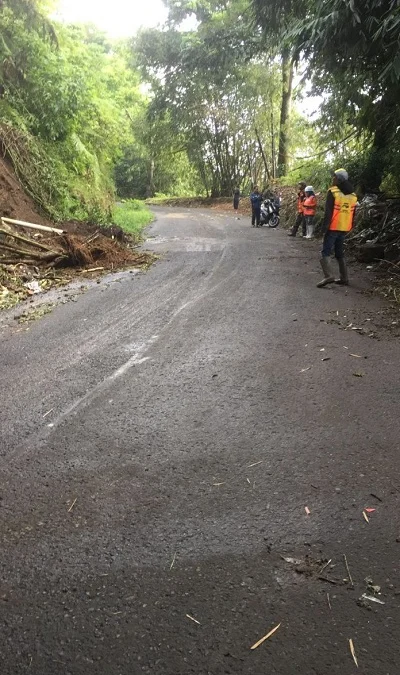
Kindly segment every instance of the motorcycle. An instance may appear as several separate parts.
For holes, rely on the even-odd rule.
[[[266,198],[262,203],[260,213],[261,211],[260,225],[265,225],[271,228],[275,228],[279,225],[280,221],[280,217],[279,212],[280,206],[276,199]]]

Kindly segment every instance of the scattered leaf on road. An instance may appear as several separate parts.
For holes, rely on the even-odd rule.
[[[309,506],[305,506],[305,511],[307,515],[310,515],[311,512],[309,508],[307,507]]]
[[[190,615],[188,614],[186,614],[186,617],[192,621],[199,625],[201,625],[199,621]]]
[[[289,557],[283,557],[282,555],[282,559],[286,562],[290,564],[298,565],[302,564],[303,561],[295,558]]]
[[[365,511],[363,511],[363,516],[367,523],[369,523],[369,519]]]

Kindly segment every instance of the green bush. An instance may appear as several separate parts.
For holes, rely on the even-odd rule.
[[[113,210],[113,222],[120,227],[127,233],[133,235],[136,240],[140,239],[143,229],[152,221],[154,216],[145,203],[139,200],[128,200],[117,204],[116,204]]]

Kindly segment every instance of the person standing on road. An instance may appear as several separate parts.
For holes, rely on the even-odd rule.
[[[307,185],[305,181],[300,181],[298,185],[297,202],[297,217],[294,225],[288,235],[295,238],[300,225],[302,229],[302,236],[305,237],[306,235],[306,228],[303,209],[303,203],[305,199],[305,189]]]
[[[236,188],[235,188],[233,196],[233,207],[235,211],[237,211],[239,206],[240,196],[240,191],[238,187]]]
[[[317,205],[317,200],[315,194],[314,188],[311,186],[306,186],[305,191],[305,199],[303,203],[303,210],[306,226],[306,239],[312,239],[314,230],[314,223]]]
[[[327,196],[323,226],[324,237],[320,263],[324,274],[324,279],[317,284],[318,287],[323,287],[328,284],[333,283],[348,285],[348,276],[346,263],[344,257],[344,242],[346,235],[353,227],[357,202],[357,197],[351,184],[348,179],[348,172],[344,169],[339,169],[333,172],[333,180]],[[340,280],[335,280],[330,264],[330,257],[333,251],[338,262],[340,274]]]
[[[251,205],[252,209],[252,216],[251,223],[253,227],[260,227],[261,210],[262,196],[259,190],[257,185],[255,185],[253,191],[250,196]]]

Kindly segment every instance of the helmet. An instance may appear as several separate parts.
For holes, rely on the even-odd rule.
[[[299,181],[298,185],[302,187],[304,189],[306,186],[306,182],[304,181]]]
[[[305,188],[305,192],[315,192],[313,187],[311,186],[306,186]]]
[[[348,180],[349,176],[348,177],[348,173],[345,169],[341,168],[337,170],[336,170],[333,172],[339,182],[344,182]]]

